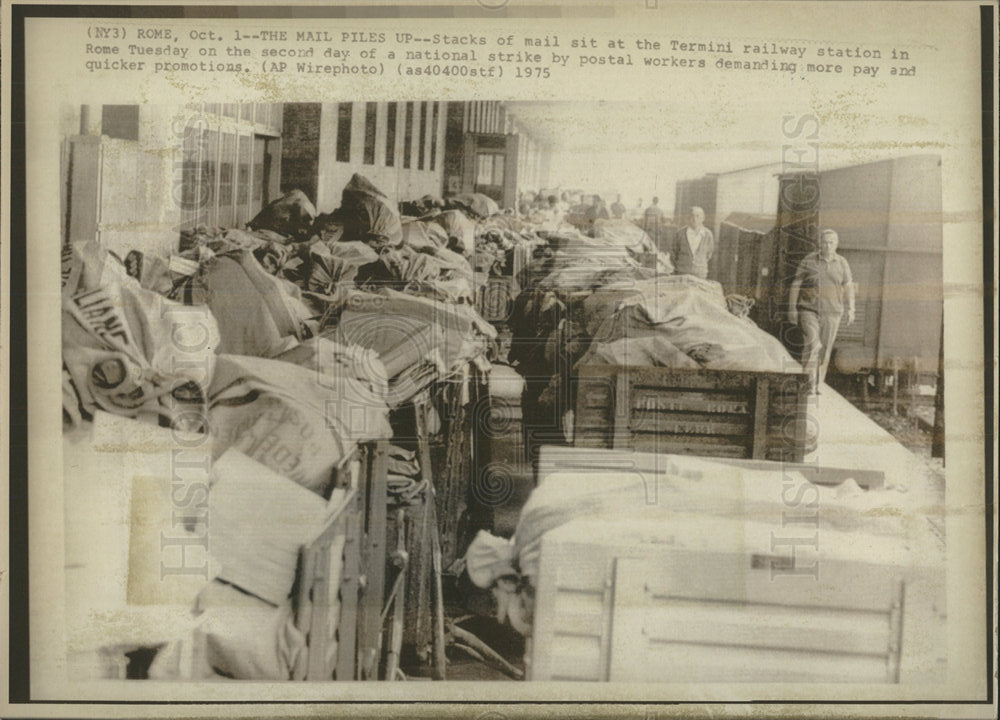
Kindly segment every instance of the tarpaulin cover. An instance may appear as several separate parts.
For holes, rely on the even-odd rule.
[[[334,339],[344,344],[368,347],[377,351],[385,363],[389,378],[394,377],[402,369],[421,364],[434,357],[441,363],[443,371],[448,371],[483,354],[486,341],[496,338],[496,330],[478,315],[471,306],[450,304],[389,290],[377,294],[358,291],[350,293]]]
[[[586,353],[578,361],[579,366],[591,364],[642,367],[664,367],[682,369],[686,368],[695,369],[699,368],[699,363],[670,342],[664,335],[648,329],[645,334],[628,334],[615,340],[602,340],[594,339]]]
[[[248,227],[254,230],[260,229],[273,231],[283,235],[294,236],[308,231],[317,215],[316,208],[303,191],[295,189],[289,192],[283,197],[269,203],[248,223]]]
[[[504,541],[483,530],[474,538],[465,555],[465,568],[472,582],[479,588],[492,588],[502,612],[499,620],[508,619],[513,627],[524,635],[531,635],[533,618],[534,592],[537,585],[542,539],[546,533],[580,518],[628,518],[627,523],[635,522],[638,517],[652,514],[665,521],[679,496],[685,495],[691,480],[680,476],[671,477],[681,485],[654,504],[649,504],[649,490],[645,478],[639,473],[554,473],[532,492],[523,508],[513,538]],[[723,466],[712,477],[712,492],[707,501],[715,512],[727,512],[741,500],[734,491],[734,470]],[[512,584],[504,578],[515,572],[521,581]],[[692,505],[704,507],[704,501]]]
[[[720,284],[684,275],[661,277],[635,283],[635,294],[622,302],[621,312],[631,314],[632,321],[649,325],[687,355],[700,350],[701,365],[709,369],[799,373],[802,369],[776,338],[760,329],[751,320],[736,317],[729,312]],[[706,346],[714,346],[708,353]]]
[[[311,264],[306,288],[313,293],[332,294],[339,283],[353,280],[361,266],[377,261],[379,255],[366,244],[361,242],[317,241],[309,247],[309,257]]]
[[[659,479],[654,502],[650,502],[653,480],[638,473],[553,473],[537,488],[524,506],[515,536],[519,569],[526,575],[537,574],[537,556],[532,553],[544,533],[568,520],[587,515],[616,520],[642,513],[648,517],[665,516],[680,513],[728,518],[743,522],[749,519],[781,526],[783,513],[787,508],[782,500],[792,482],[798,493],[808,487],[810,501],[823,510],[817,514],[818,529],[843,532],[862,531],[873,536],[901,539],[911,532],[910,517],[920,516],[920,508],[900,489],[864,490],[851,478],[835,486],[814,485],[793,469],[768,470],[741,468],[690,456],[662,455],[660,467],[669,469]],[[881,508],[886,512],[870,512]]]
[[[432,251],[445,245],[447,241],[446,233],[430,232],[430,228],[435,226],[439,231],[444,229],[435,224],[419,220],[407,219],[402,222],[403,241],[406,246],[420,252]]]
[[[635,254],[649,252],[656,249],[651,240],[645,231],[627,219],[615,218],[617,219],[598,219],[594,221],[594,239],[603,240],[628,249]]]
[[[446,199],[445,203],[447,208],[461,208],[481,218],[486,218],[501,212],[499,206],[492,198],[480,193],[467,193],[453,196]]]
[[[448,237],[448,248],[465,256],[471,256],[475,246],[475,224],[461,212],[456,210],[447,210],[433,217],[433,221],[444,229]]]
[[[207,304],[218,321],[221,334],[220,353],[271,357],[288,349],[303,337],[303,324],[313,313],[302,303],[300,289],[292,283],[267,274],[250,251],[232,252],[209,261],[202,266],[200,277],[192,278],[190,285],[183,290],[185,301],[194,304]]]
[[[377,249],[384,247],[399,247],[404,240],[399,215],[389,202],[387,196],[363,176],[355,173],[343,190],[339,215],[343,223],[345,240],[367,242]]]
[[[386,370],[378,354],[374,350],[357,345],[345,345],[323,336],[316,336],[306,340],[290,350],[275,357],[275,360],[287,362],[314,370],[321,373],[347,373],[356,380],[367,383],[372,391],[381,397],[387,391],[388,379]]]

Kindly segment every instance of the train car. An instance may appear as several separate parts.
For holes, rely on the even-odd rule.
[[[937,373],[943,311],[942,276],[941,162],[938,155],[915,155],[819,172],[809,177],[795,172],[779,177],[779,255],[772,302],[778,305],[786,298],[788,286],[800,259],[814,248],[819,232],[826,227],[838,231],[840,254],[850,263],[857,291],[857,316],[854,324],[841,326],[831,362],[831,370],[847,375],[872,371],[897,371],[902,368],[917,375]]]
[[[774,212],[778,202],[778,186],[775,180],[782,170],[781,163],[772,163],[720,173],[710,173],[700,178],[683,180],[676,182],[674,212],[675,223],[684,224],[691,206],[700,206],[706,213],[705,225],[712,231],[717,241],[721,241],[723,223],[732,213],[769,214]],[[719,252],[709,265],[709,277],[725,284]]]
[[[849,261],[856,287],[856,321],[841,325],[831,362],[831,373],[846,375],[905,373],[913,379],[937,375],[943,311],[942,270],[941,167],[938,155],[915,155],[817,172],[784,173],[777,178],[778,204],[776,215],[733,213],[721,220],[715,277],[729,293],[739,293],[756,300],[751,317],[763,328],[782,339],[793,353],[798,350],[796,332],[786,324],[788,288],[803,257],[814,249],[821,229],[832,228],[839,234],[839,253]]]
[[[731,213],[721,222],[717,241],[716,258],[716,278],[722,285],[725,293],[740,295],[755,302],[750,310],[750,317],[762,327],[767,327],[772,321],[767,312],[775,305],[770,296],[773,286],[772,279],[778,251],[776,219],[773,214],[740,213]]]

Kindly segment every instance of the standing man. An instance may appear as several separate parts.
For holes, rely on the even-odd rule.
[[[846,305],[848,325],[855,321],[855,292],[850,267],[845,259],[836,253],[839,239],[837,233],[831,229],[822,230],[819,242],[819,250],[805,255],[797,270],[789,292],[789,321],[800,326],[804,338],[803,366],[810,376],[810,391],[818,395],[818,386],[824,382],[834,343]]]
[[[611,216],[614,218],[623,218],[626,211],[626,207],[621,201],[621,195],[618,194],[614,203],[610,207]]]
[[[642,228],[651,239],[655,248],[660,252],[664,249],[661,245],[665,221],[665,217],[662,209],[658,206],[659,198],[653,197],[651,205],[647,208],[643,214],[643,223]]]
[[[546,209],[546,214],[547,222],[552,224],[553,228],[558,228],[558,226],[562,224],[564,216],[564,212],[560,210],[560,205],[557,197],[553,194],[548,196],[548,205]]]
[[[521,216],[526,216],[531,213],[532,205],[532,199],[531,194],[526,191],[521,191],[518,203],[518,211]]]
[[[587,208],[585,216],[587,234],[593,237],[594,235],[596,221],[600,219],[609,219],[609,215],[608,210],[602,198],[598,194],[594,194],[592,200],[592,204]]]
[[[675,238],[670,254],[676,273],[693,275],[706,280],[708,276],[708,264],[714,254],[715,245],[712,232],[704,226],[705,214],[702,208],[695,206],[690,209],[688,225],[680,230]]]
[[[558,210],[564,217],[569,211],[573,204],[571,201],[570,195],[567,191],[563,191],[560,196],[560,200],[558,204]]]

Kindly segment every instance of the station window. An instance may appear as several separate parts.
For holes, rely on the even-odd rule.
[[[436,169],[436,162],[438,138],[439,117],[440,103],[434,102],[432,108],[431,139],[430,162],[430,170],[433,171]]]
[[[269,188],[276,170],[272,160],[276,142],[281,113],[278,105],[236,105],[236,113],[241,120],[225,119],[226,105],[204,105],[216,112],[211,113],[191,107],[196,113],[188,117],[181,143],[178,173],[181,184],[179,196],[182,228],[189,229],[201,224],[226,226],[243,224],[256,214],[269,197]],[[265,134],[255,133],[255,125],[265,125],[266,120]]]
[[[225,133],[222,137],[222,149],[219,167],[219,198],[218,218],[214,224],[229,226],[233,223],[234,197],[234,178],[237,162],[237,139],[234,133]]]
[[[476,185],[491,185],[493,174],[493,154],[478,154],[476,181]]]
[[[412,102],[406,102],[406,111],[404,121],[404,142],[403,167],[408,170],[411,166],[413,138],[413,125],[414,115]]]
[[[366,102],[364,152],[363,163],[367,165],[374,165],[375,161],[376,130],[377,124],[377,103],[373,102]]]
[[[338,114],[336,160],[339,162],[350,162],[351,139],[352,103],[339,103]]]
[[[427,128],[427,102],[421,102],[420,107],[419,125],[417,134],[418,144],[418,169],[423,170],[425,166],[425,140],[424,136]]]
[[[386,152],[385,160],[385,164],[388,168],[394,166],[395,158],[396,131],[397,117],[397,102],[388,103],[387,112]]]
[[[203,145],[201,154],[202,162],[200,177],[201,192],[198,199],[205,201],[199,203],[199,208],[196,224],[216,225],[218,196],[217,182],[218,176],[218,165],[219,133],[215,130],[206,130],[203,135]]]
[[[480,152],[477,157],[476,174],[476,185],[495,186],[502,186],[504,183],[504,155],[499,153]]]

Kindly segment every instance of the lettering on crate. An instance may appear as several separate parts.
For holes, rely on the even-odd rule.
[[[667,397],[648,395],[642,399],[636,409],[650,411],[699,412],[735,414],[744,414],[748,412],[748,403],[741,401],[726,401],[722,400],[706,401],[700,398]]]

